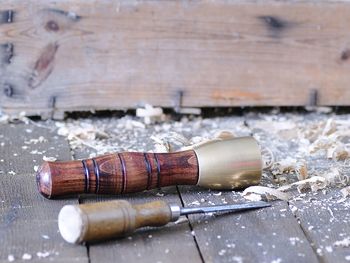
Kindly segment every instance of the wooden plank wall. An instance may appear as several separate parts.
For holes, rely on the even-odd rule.
[[[179,94],[183,94],[181,101],[183,107],[295,105],[350,105],[350,91],[348,85],[350,78],[350,35],[349,31],[350,3],[346,1],[228,1],[224,0],[206,1],[180,1],[130,0],[110,1],[74,0],[52,1],[40,0],[20,1],[2,0],[0,8],[0,106],[6,113],[25,111],[29,114],[56,115],[66,111],[132,108],[144,102],[165,107],[173,107],[179,103]]]

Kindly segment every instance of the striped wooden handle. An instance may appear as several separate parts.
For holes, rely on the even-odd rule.
[[[172,153],[149,153],[127,152],[111,154],[105,155],[90,159],[62,162],[44,162],[37,172],[36,178],[39,192],[43,195],[48,198],[87,193],[98,194],[119,194],[130,193],[172,185],[195,185],[198,181],[198,161],[195,153],[192,149],[187,151]]]

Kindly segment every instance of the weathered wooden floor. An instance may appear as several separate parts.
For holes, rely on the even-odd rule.
[[[58,232],[57,221],[58,213],[63,204],[92,202],[120,197],[106,197],[84,196],[61,200],[47,200],[37,193],[33,167],[41,163],[43,156],[55,157],[62,160],[88,157],[94,150],[86,148],[71,148],[65,137],[57,135],[52,124],[39,124],[45,127],[40,127],[36,124],[4,124],[0,126],[0,262],[7,262],[27,260],[31,262],[139,262],[215,262],[346,262],[350,260],[350,247],[336,246],[334,242],[350,238],[349,212],[350,200],[338,202],[340,195],[339,188],[329,188],[325,191],[308,192],[301,198],[295,198],[289,201],[274,201],[271,208],[235,214],[228,214],[216,217],[202,216],[191,216],[182,223],[169,225],[158,229],[143,229],[132,236],[104,243],[82,246],[65,243]],[[292,140],[283,140],[274,134],[261,129],[262,118],[257,114],[247,114],[242,117],[234,116],[202,120],[200,126],[196,120],[189,120],[181,124],[172,122],[166,126],[134,127],[124,130],[119,125],[121,121],[108,119],[93,119],[90,123],[99,127],[104,127],[105,131],[121,135],[105,141],[117,150],[132,150],[148,151],[154,149],[150,136],[165,129],[181,133],[189,138],[193,136],[209,136],[219,130],[229,130],[238,135],[254,134],[263,146],[269,146],[279,157],[294,156],[298,143]],[[162,199],[185,206],[221,204],[225,203],[244,202],[239,192],[229,191],[225,192],[211,191],[194,187],[180,186],[165,188],[121,197],[136,203],[157,199]],[[286,114],[282,118],[301,123],[324,121],[331,117],[346,119],[350,116],[311,114],[303,116]],[[317,166],[317,158],[307,161]],[[333,164],[321,162],[325,166]]]

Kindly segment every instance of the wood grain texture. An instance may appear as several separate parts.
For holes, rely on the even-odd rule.
[[[307,194],[305,198],[308,201],[294,201],[289,203],[297,208],[296,217],[300,222],[301,227],[305,233],[317,254],[319,258],[320,262],[347,262],[350,251],[350,247],[346,246],[336,245],[337,242],[345,240],[349,238],[350,228],[349,224],[350,220],[348,205],[349,207],[349,201],[338,202],[342,196],[338,189],[332,189],[324,193],[320,192]]]
[[[349,198],[342,200],[342,195],[337,187],[328,187],[322,191],[314,192],[306,191],[302,198],[294,198],[288,201],[289,208],[293,213],[312,248],[317,256],[319,262],[348,262],[347,257],[350,253],[350,247],[337,246],[336,242],[341,241],[349,237],[350,228],[349,223],[350,218],[348,214],[350,202]],[[262,146],[267,148],[274,153],[275,160],[283,160],[291,157],[296,159],[301,149],[305,149],[298,140],[295,133],[296,129],[281,130],[277,132],[265,127],[266,119],[260,116],[246,119],[248,125],[259,139]],[[273,127],[278,122],[282,123],[283,118],[293,124],[302,124],[303,130],[313,132],[317,126],[328,120],[331,116],[314,113],[315,114],[299,115],[278,114],[278,121],[268,121],[268,125]],[[308,172],[313,173],[313,169],[321,175],[333,168],[338,169],[341,163],[337,163],[332,159],[326,158],[321,154],[308,154],[303,157],[303,160],[307,165]],[[332,115],[332,118],[337,121],[349,121],[349,114],[343,115]],[[349,166],[344,164],[344,168],[339,170],[347,176],[349,175]],[[287,180],[295,181],[292,176],[286,176]],[[299,196],[295,192],[293,196]]]
[[[193,228],[195,237],[202,255],[205,262],[274,262],[274,260],[278,262],[318,262],[317,257],[294,216],[289,210],[287,202],[271,202],[272,207],[244,212],[235,213],[231,213],[215,216],[206,216],[190,215],[189,219]],[[183,186],[179,187],[182,199],[185,206],[196,207],[198,204],[203,205],[242,203],[247,201],[237,192],[233,192],[229,191],[225,192],[209,191]],[[298,240],[293,247],[291,240]]]
[[[61,237],[58,231],[57,221],[57,217],[61,207],[66,204],[73,203],[77,203],[77,199],[61,200],[54,202],[46,200],[37,193],[33,166],[38,164],[42,161],[43,155],[66,159],[70,158],[70,151],[67,143],[62,137],[57,137],[46,129],[38,128],[32,125],[0,125],[0,139],[1,143],[0,152],[1,159],[0,168],[0,262],[8,262],[8,256],[12,255],[16,261],[22,260],[23,255],[27,254],[31,255],[31,262],[37,262],[43,260],[54,262],[88,262],[88,255],[85,247],[73,247],[65,242]],[[43,139],[39,139],[41,135]]]
[[[39,192],[48,198],[53,198],[68,195],[88,193],[99,194],[121,194],[137,192],[166,186],[182,184],[189,185],[195,185],[198,181],[199,171],[197,158],[193,149],[188,151],[169,153],[147,153],[127,152],[105,155],[90,159],[74,161],[60,162],[46,162],[39,168],[36,178]]]
[[[187,221],[178,224],[170,223],[164,227],[150,228],[146,228],[140,229],[131,235],[126,237],[114,239],[108,242],[98,243],[89,245],[89,255],[91,263],[104,262],[114,262],[117,257],[119,262],[136,262],[141,260],[148,263],[157,262],[178,262],[179,255],[189,261],[197,263],[202,262],[194,240],[191,234],[191,230]],[[160,200],[181,205],[176,187],[172,186],[170,187],[163,187],[162,189],[146,191],[142,193],[130,194],[123,195],[122,199],[128,201],[134,205]],[[93,196],[82,195],[80,199],[81,203],[87,203],[101,201],[115,200],[115,197],[103,196],[91,197]]]
[[[187,106],[302,105],[315,104],[324,105],[349,105],[350,92],[348,88],[349,76],[349,47],[348,22],[350,15],[350,3],[346,1],[220,1],[105,1],[98,4],[94,1],[37,1],[15,2],[6,0],[1,3],[0,28],[0,90],[0,101],[2,109],[10,113],[25,111],[29,114],[55,115],[65,111],[114,109],[135,107],[140,103],[145,102],[166,107],[175,107],[179,93],[183,94],[181,106]]]

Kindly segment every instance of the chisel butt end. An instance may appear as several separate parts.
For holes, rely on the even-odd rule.
[[[59,230],[64,240],[70,243],[75,244],[81,243],[82,238],[84,231],[84,226],[83,215],[80,210],[79,207],[72,205],[65,205],[61,210],[58,217],[58,224]]]
[[[48,162],[44,162],[39,168],[36,174],[36,179],[38,190],[43,196],[47,198],[51,198],[52,188],[52,181],[51,174],[50,163]]]

